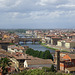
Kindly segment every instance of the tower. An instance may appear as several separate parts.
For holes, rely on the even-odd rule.
[[[56,50],[55,55],[55,62],[57,65],[57,70],[60,70],[60,51],[58,50]]]

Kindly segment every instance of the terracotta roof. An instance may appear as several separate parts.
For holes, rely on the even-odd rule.
[[[75,33],[71,34],[68,36],[75,36]]]
[[[48,37],[54,37],[56,35],[45,35]]]
[[[61,40],[58,41],[62,42],[73,43],[75,42],[75,39],[65,39]]]
[[[71,67],[69,68],[65,68],[70,71],[75,71],[75,67]]]
[[[18,54],[20,55],[14,55],[12,56],[18,60],[24,59],[25,61],[25,57],[26,56],[22,55]]]
[[[56,50],[56,52],[60,52],[60,50]]]
[[[65,59],[61,57],[60,58],[60,62],[65,61],[69,62],[69,59]]]
[[[10,43],[10,41],[4,41],[0,40],[0,43]]]
[[[68,54],[68,55],[71,59],[75,59],[75,54]]]
[[[48,59],[37,59],[39,60],[33,59],[35,60],[26,60],[29,66],[30,65],[34,65],[47,64],[53,64],[52,60]]]
[[[19,49],[24,50],[24,47],[20,46],[10,45],[11,46],[7,46],[12,49],[16,49],[21,50]]]
[[[7,55],[0,53],[0,58],[8,57],[7,56]]]
[[[52,37],[52,39],[62,39],[59,37]]]

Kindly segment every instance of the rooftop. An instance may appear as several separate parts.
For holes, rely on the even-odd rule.
[[[39,60],[35,59],[33,60],[27,60],[28,65],[34,65],[47,64],[53,64],[52,60],[48,59],[37,59]]]
[[[65,68],[70,71],[75,71],[75,67],[71,67],[69,68]]]

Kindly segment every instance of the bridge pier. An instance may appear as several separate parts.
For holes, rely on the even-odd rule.
[[[29,41],[33,43],[34,45],[36,41],[37,42],[41,41],[41,38],[19,38],[19,42],[22,41],[20,42],[24,42],[25,45],[27,41],[28,43]]]

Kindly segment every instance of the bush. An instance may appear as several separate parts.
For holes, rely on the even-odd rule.
[[[52,66],[50,68],[46,67],[43,67],[42,70],[48,72],[56,72],[55,67],[54,69],[54,65],[50,65]]]
[[[51,68],[45,67],[43,67],[42,70],[46,72],[50,72],[51,70]]]
[[[54,65],[51,65],[51,70],[52,72],[56,72],[55,67],[54,69]]]
[[[63,74],[59,72],[57,73],[55,74],[57,75],[63,75]]]
[[[1,41],[3,39],[1,38],[0,38]]]
[[[56,73],[54,72],[49,72],[45,75],[56,75]]]

